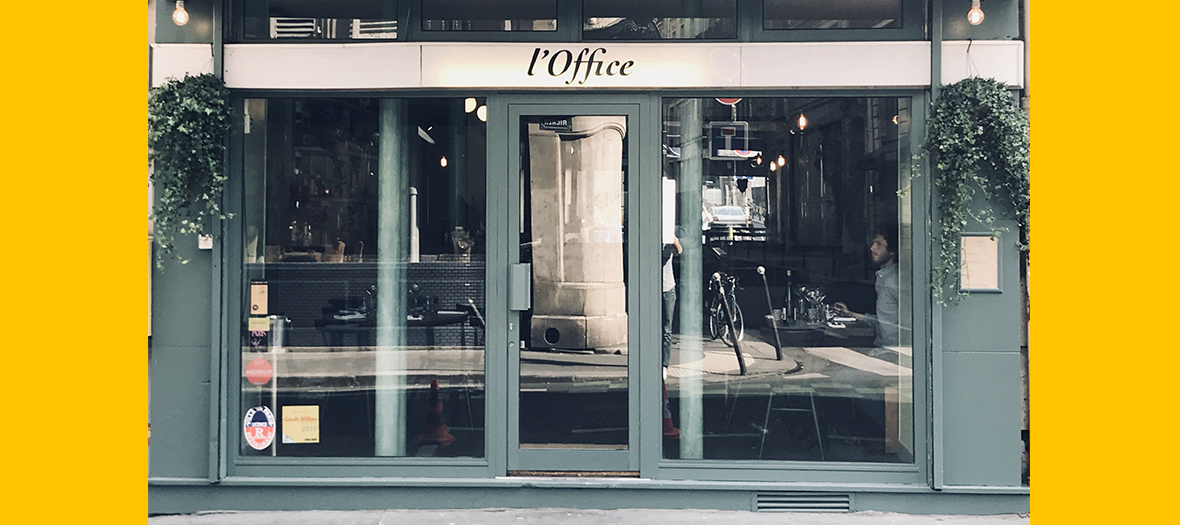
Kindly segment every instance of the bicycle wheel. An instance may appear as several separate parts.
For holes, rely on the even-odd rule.
[[[744,336],[744,322],[743,315],[740,308],[735,299],[730,304],[733,317],[733,325],[736,332],[736,341],[742,341]],[[732,342],[728,343],[732,346]]]
[[[728,327],[725,316],[723,307],[719,296],[714,296],[709,308],[708,328],[711,339],[715,340],[719,338],[724,338],[724,335],[728,333]]]
[[[715,300],[717,309],[712,312],[710,327],[711,335],[716,334],[715,339],[720,339],[728,346],[734,346],[733,331],[731,333],[729,319],[719,300]],[[742,314],[740,308],[732,298],[729,304],[733,317],[733,327],[737,341],[741,341],[744,335],[744,326]]]

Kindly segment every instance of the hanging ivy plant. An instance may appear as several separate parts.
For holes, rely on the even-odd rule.
[[[927,136],[922,148],[931,155],[937,169],[934,183],[939,200],[938,205],[941,227],[937,232],[939,259],[932,272],[932,285],[941,304],[945,304],[944,296],[956,301],[967,294],[959,289],[960,241],[964,228],[971,219],[977,221],[997,234],[1004,229],[995,226],[995,215],[989,205],[999,205],[1014,217],[1019,227],[1018,243],[1021,250],[1028,250],[1030,189],[1029,180],[1029,123],[1006,85],[996,80],[973,77],[943,87],[927,122]],[[971,210],[975,195],[982,195],[988,204],[978,210]]]
[[[175,250],[175,240],[182,234],[210,235],[216,221],[226,218],[221,209],[221,199],[226,178],[223,165],[230,116],[229,93],[222,80],[210,73],[196,76],[185,76],[182,80],[170,79],[164,84],[149,91],[149,161],[153,163],[151,180],[158,197],[153,207],[154,236],[158,243],[157,266],[161,265],[165,256],[171,256],[185,263]]]

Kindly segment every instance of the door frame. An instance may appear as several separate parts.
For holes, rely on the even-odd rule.
[[[500,307],[488,309],[488,385],[489,407],[495,406],[500,418],[489,412],[488,438],[489,456],[495,458],[497,450],[506,452],[493,468],[504,475],[519,471],[568,472],[641,472],[641,465],[657,466],[660,451],[659,386],[659,370],[660,320],[658,246],[660,206],[644,206],[639,203],[660,202],[659,144],[658,106],[651,95],[507,94],[488,96],[488,268],[488,304]],[[628,447],[627,451],[520,449],[519,444],[519,319],[517,311],[509,309],[514,298],[509,280],[513,265],[519,263],[519,244],[521,179],[519,147],[520,118],[527,115],[625,115],[628,119],[628,173],[626,198],[628,349]]]

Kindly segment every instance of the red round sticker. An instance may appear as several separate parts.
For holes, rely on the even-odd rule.
[[[272,444],[275,433],[275,417],[269,407],[261,406],[248,409],[243,422],[243,430],[244,436],[249,446],[257,450],[264,450]]]
[[[741,98],[716,98],[717,101],[723,104],[730,105],[734,105],[741,101]]]
[[[270,362],[262,358],[256,358],[247,364],[245,371],[245,375],[248,381],[255,385],[263,385],[270,381],[273,375],[273,368]]]

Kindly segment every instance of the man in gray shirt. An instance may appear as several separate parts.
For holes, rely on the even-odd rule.
[[[873,238],[870,252],[873,262],[878,268],[875,274],[876,314],[863,314],[852,312],[841,302],[836,302],[834,306],[837,314],[850,316],[858,320],[862,320],[871,325],[875,331],[874,345],[880,347],[900,345],[899,330],[899,275],[897,261],[897,236],[891,228]]]

